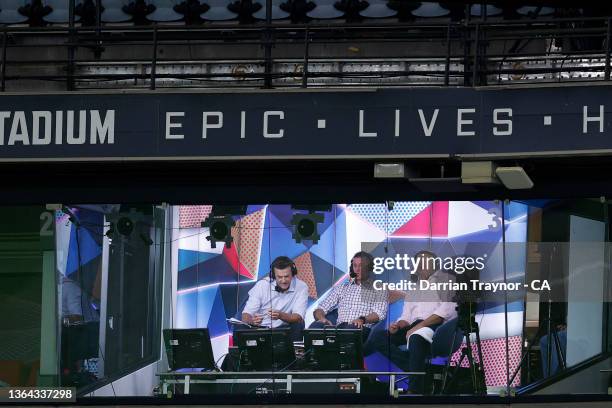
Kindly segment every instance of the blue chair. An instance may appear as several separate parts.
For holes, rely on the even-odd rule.
[[[387,0],[367,0],[367,3],[369,3],[368,7],[360,12],[359,14],[364,17],[369,18],[386,18],[391,17],[397,14],[396,10],[389,9]]]
[[[101,21],[105,23],[114,23],[125,22],[130,21],[132,17],[128,14],[123,11],[123,7],[127,5],[131,0],[100,0],[102,1],[101,5],[105,8],[104,9],[101,15]]]
[[[0,0],[0,23],[5,24],[16,24],[25,22],[29,18],[18,12],[19,8],[25,6],[25,1],[21,0]]]
[[[46,22],[51,23],[65,24],[69,23],[69,0],[46,0],[44,4],[52,8],[52,12],[43,18]],[[75,23],[80,20],[80,16],[75,14],[74,19]],[[75,8],[81,2],[79,1],[75,1]]]
[[[206,2],[211,8],[206,12],[201,14],[201,18],[212,21],[223,21],[235,19],[237,16],[237,14],[229,10],[227,6],[233,2],[230,0],[210,0]]]
[[[124,12],[132,17],[132,20],[135,25],[148,25],[151,21],[148,17],[155,11],[156,7],[148,0],[132,0],[126,5],[122,8]]]
[[[422,2],[420,6],[411,13],[416,17],[431,18],[447,16],[450,12],[449,10],[442,7],[439,3],[435,2]]]
[[[316,7],[307,13],[308,17],[316,19],[333,19],[342,17],[345,13],[333,7],[337,0],[315,0]]]
[[[528,6],[524,6],[517,9],[516,11],[519,15],[526,16],[532,16],[537,14],[537,16],[547,16],[553,14],[555,11],[555,9],[551,7],[544,7]]]
[[[157,22],[169,22],[182,20],[183,16],[175,11],[174,8],[178,3],[174,0],[154,0],[152,3],[156,8],[154,12],[147,16],[149,20]]]
[[[279,5],[280,9],[288,13],[292,23],[306,23],[310,21],[310,19],[307,14],[309,12],[313,10],[316,6],[314,2],[309,0],[286,0]]]

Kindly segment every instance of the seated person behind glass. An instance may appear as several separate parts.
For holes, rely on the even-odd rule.
[[[249,325],[277,328],[290,327],[292,341],[298,341],[302,339],[302,330],[304,326],[304,316],[308,299],[308,286],[296,277],[298,271],[293,261],[288,257],[280,256],[273,261],[270,268],[270,276],[259,281],[249,292],[249,296],[242,314],[242,320]]]
[[[373,265],[373,257],[368,253],[361,251],[355,254],[351,260],[350,271],[350,279],[342,284],[334,287],[327,297],[322,301],[314,312],[314,317],[316,321],[311,324],[310,328],[320,328],[333,325],[325,316],[333,309],[338,309],[337,328],[363,329],[363,339],[366,339],[372,326],[380,320],[385,319],[388,307],[387,292],[374,290],[371,284]]]
[[[398,320],[390,324],[388,330],[381,330],[374,333],[364,348],[364,354],[368,355],[377,351],[386,356],[401,369],[406,371],[421,372],[425,371],[426,365],[426,360],[431,354],[431,344],[435,330],[444,322],[456,318],[456,303],[451,301],[451,294],[443,291],[426,290],[406,292],[402,313]],[[455,281],[450,275],[435,268],[436,255],[428,251],[420,251],[414,257],[421,260],[416,270],[417,280],[425,280],[431,283]],[[423,376],[409,376],[409,391],[413,393],[423,393]],[[401,346],[407,346],[407,350],[402,350]]]
[[[90,367],[87,363],[91,363],[92,367],[96,365],[99,352],[99,313],[93,299],[79,285],[76,281],[60,274],[62,305],[62,320],[64,327],[62,331],[62,365],[63,381],[74,386],[81,386],[96,380],[97,370]]]
[[[99,314],[94,305],[92,300],[81,288],[74,280],[62,275],[61,278],[62,310],[62,321],[65,326],[86,322],[99,322]]]

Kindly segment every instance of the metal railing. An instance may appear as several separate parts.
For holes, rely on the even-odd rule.
[[[463,22],[359,24],[276,24],[269,20],[260,24],[246,25],[228,24],[193,26],[164,25],[79,27],[73,24],[65,27],[2,27],[0,91],[48,90],[67,90],[140,88],[153,90],[163,88],[260,88],[346,86],[477,86],[610,80],[610,18],[593,19],[547,19],[510,21],[476,20]]]

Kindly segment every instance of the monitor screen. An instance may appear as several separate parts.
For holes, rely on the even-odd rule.
[[[239,371],[268,371],[291,370],[296,363],[296,359],[293,344],[289,335],[289,329],[267,329],[243,330],[236,330],[234,333],[234,344],[238,347],[239,353],[239,364],[236,369]]]
[[[168,358],[168,363],[171,370],[175,370],[191,368],[197,368],[205,370],[212,370],[216,368],[215,365],[209,332],[207,328],[198,328],[194,329],[163,329],[164,342]]]
[[[362,370],[364,367],[363,363],[362,334],[361,330],[355,329],[344,329],[326,328],[324,329],[309,329],[304,331],[305,347],[305,358],[307,367],[312,370],[331,370],[335,371],[354,370]]]

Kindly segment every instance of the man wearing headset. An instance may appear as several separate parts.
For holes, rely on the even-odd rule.
[[[316,321],[311,324],[309,328],[320,328],[333,325],[325,316],[333,309],[338,309],[337,328],[353,328],[362,329],[364,342],[368,336],[371,327],[379,321],[385,319],[388,307],[387,291],[379,291],[372,288],[371,281],[373,265],[373,257],[365,251],[359,251],[351,259],[349,280],[340,285],[335,286],[326,298],[322,300],[318,307],[314,312],[314,317]]]
[[[298,271],[293,261],[285,256],[279,256],[272,263],[270,269],[270,275],[256,283],[254,287],[249,291],[249,296],[242,314],[242,320],[249,325],[275,328],[284,327],[290,327],[292,341],[302,341],[304,324],[304,316],[308,300],[308,286],[296,277]]]

